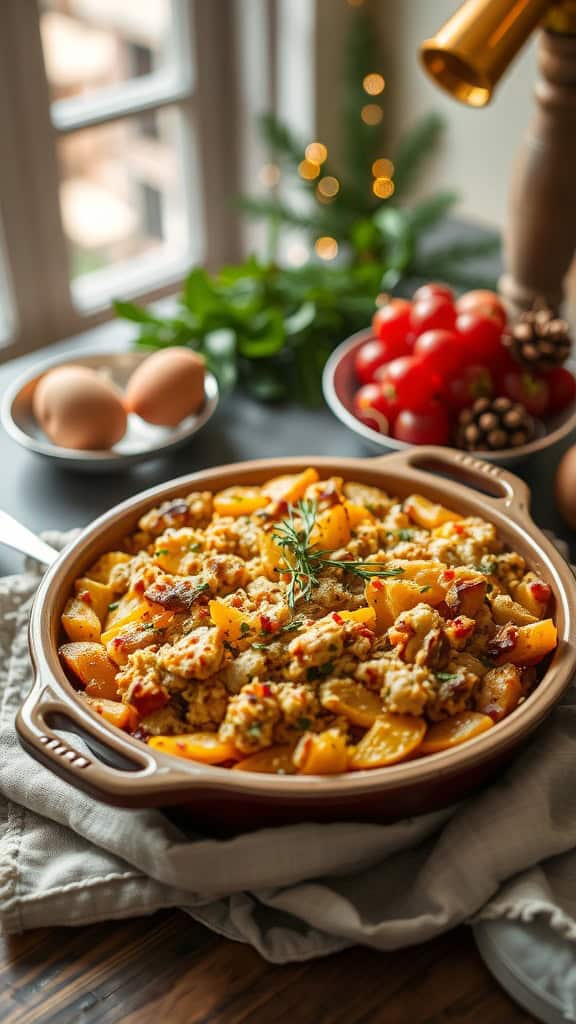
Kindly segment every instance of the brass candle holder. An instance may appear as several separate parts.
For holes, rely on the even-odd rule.
[[[572,262],[576,245],[576,199],[574,185],[576,162],[576,0],[467,0],[434,36],[422,44],[420,52],[423,66],[435,82],[457,100],[477,109],[488,104],[500,79],[533,32],[539,30],[539,76],[535,87],[536,109],[519,152],[511,184],[508,222],[505,237],[505,271],[499,283],[501,293],[514,312],[530,307],[538,297],[557,308],[564,296],[564,279]]]

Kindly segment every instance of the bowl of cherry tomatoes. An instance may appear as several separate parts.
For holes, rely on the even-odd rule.
[[[431,283],[419,288],[411,299],[393,298],[377,309],[371,327],[354,334],[333,352],[324,369],[323,388],[326,402],[337,418],[376,450],[399,450],[419,443],[469,448],[462,440],[463,423],[471,416],[465,410],[475,411],[481,398],[491,401],[503,397],[512,402],[530,424],[530,437],[525,443],[493,449],[474,446],[474,453],[492,462],[510,466],[560,441],[576,428],[576,382],[573,362],[541,372],[524,367],[515,360],[504,340],[511,330],[503,303],[496,293],[484,290],[470,291],[457,298],[447,285]]]

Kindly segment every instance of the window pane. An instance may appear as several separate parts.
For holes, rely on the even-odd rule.
[[[159,271],[163,262],[184,261],[190,254],[186,196],[183,182],[180,114],[174,108],[153,111],[61,136],[58,141],[58,152],[61,168],[60,200],[65,234],[69,244],[71,279],[101,277],[104,270],[124,270],[133,262],[153,262]],[[111,293],[119,294],[123,279],[119,272],[115,284],[111,285]],[[194,168],[187,168],[187,176],[194,178]]]
[[[120,83],[150,75],[167,67],[172,53],[172,10],[170,0],[41,0],[41,32],[47,75],[53,101],[61,100],[76,96],[93,94]]]

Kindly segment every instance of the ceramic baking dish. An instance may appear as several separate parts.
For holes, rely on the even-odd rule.
[[[528,486],[507,471],[451,449],[429,447],[369,459],[301,458],[253,461],[211,469],[176,479],[129,499],[94,521],[58,558],[40,583],[31,613],[29,642],[36,680],[16,719],[20,740],[30,754],[66,780],[104,802],[129,807],[181,805],[198,823],[212,822],[224,827],[238,828],[289,821],[349,819],[387,821],[422,813],[455,801],[496,773],[548,714],[567,687],[576,668],[576,582],[567,563],[530,518]],[[235,484],[257,483],[277,474],[300,470],[312,464],[321,472],[373,484],[402,497],[415,490],[464,514],[479,515],[494,522],[503,540],[552,586],[560,644],[539,685],[527,700],[491,730],[454,749],[380,769],[337,776],[278,776],[241,772],[175,759],[114,728],[82,704],[59,662],[60,616],[74,580],[103,552],[115,547],[150,506],[197,489],[217,490]],[[78,750],[72,732],[86,741]]]

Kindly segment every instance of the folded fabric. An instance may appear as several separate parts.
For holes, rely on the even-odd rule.
[[[524,753],[491,786],[456,807],[386,826],[366,824],[302,825],[266,829],[229,839],[209,839],[178,827],[162,811],[113,809],[93,800],[37,764],[20,748],[14,728],[14,714],[32,679],[25,632],[30,602],[38,583],[39,570],[30,565],[25,574],[0,581],[0,904],[0,920],[7,933],[49,925],[72,925],[150,913],[161,907],[181,907],[199,921],[230,938],[252,944],[267,959],[280,963],[323,955],[359,943],[386,950],[421,942],[471,918],[528,920],[540,915],[548,928],[572,939],[576,938],[576,893],[568,882],[576,868],[576,691],[572,688]]]

